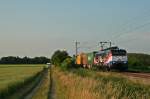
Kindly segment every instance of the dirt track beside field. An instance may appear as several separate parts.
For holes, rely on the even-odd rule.
[[[150,79],[150,73],[139,73],[127,72],[125,72],[121,73],[127,76],[135,77],[140,78]]]
[[[34,88],[29,92],[27,92],[29,93],[25,95],[24,99],[32,99],[33,95],[35,95],[35,94],[40,87],[43,83],[44,79],[48,73],[48,70],[45,70],[43,73],[43,74],[42,78]]]

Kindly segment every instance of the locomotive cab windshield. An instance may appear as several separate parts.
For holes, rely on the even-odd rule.
[[[111,50],[112,56],[126,56],[126,52],[127,53],[125,50],[121,49],[117,50],[119,49],[115,50]]]

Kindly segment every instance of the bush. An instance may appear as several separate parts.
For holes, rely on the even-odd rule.
[[[62,69],[68,69],[74,67],[74,65],[75,65],[73,60],[71,59],[73,58],[68,57],[70,58],[67,58],[63,61],[61,65]]]

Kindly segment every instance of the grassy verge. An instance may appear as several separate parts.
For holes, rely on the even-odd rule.
[[[96,91],[100,92],[101,96],[102,94],[105,99],[113,98],[116,99],[148,99],[150,96],[150,86],[148,85],[146,85],[130,81],[129,79],[126,79],[120,76],[121,75],[116,75],[112,73],[108,74],[97,74],[95,77],[95,79],[99,82],[97,87],[93,90]]]
[[[130,81],[130,80],[125,78],[118,74],[110,72],[109,73],[105,72],[98,72],[89,70],[79,69],[75,69],[71,70],[68,72],[60,70],[59,70],[56,68],[54,77],[56,78],[56,89],[57,99],[149,99],[150,95],[150,85],[146,85]]]
[[[55,89],[56,97],[54,98],[59,99],[100,99],[97,95],[98,93],[93,92],[92,88],[95,87],[96,87],[96,81],[90,78],[82,78],[81,76],[75,75],[71,73],[63,72],[56,69],[55,69],[53,73],[53,78],[55,78],[55,84],[56,88]]]

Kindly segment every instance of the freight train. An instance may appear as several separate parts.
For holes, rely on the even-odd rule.
[[[117,47],[110,47],[99,51],[95,51],[90,53],[81,53],[76,56],[76,64],[83,66],[84,68],[88,67],[86,68],[90,68],[94,66],[104,69],[110,71],[108,70],[114,69],[123,70],[127,70],[128,68],[128,62],[127,53],[125,49],[121,49],[116,46]]]

